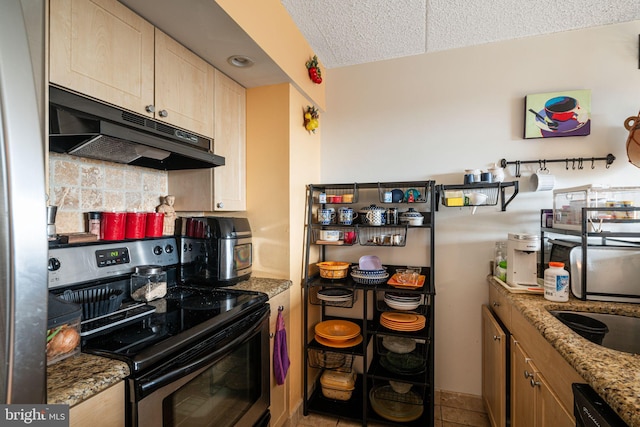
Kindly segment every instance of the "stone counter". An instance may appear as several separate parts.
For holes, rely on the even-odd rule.
[[[613,350],[595,344],[574,332],[550,314],[548,310],[565,310],[624,315],[640,317],[640,305],[636,304],[590,301],[584,301],[571,297],[569,302],[561,303],[546,300],[541,294],[524,294],[511,292],[490,276],[489,283],[493,286],[512,303],[513,307],[518,310],[585,380],[630,426],[640,427],[640,355]]]
[[[52,404],[66,404],[73,406],[104,390],[127,377],[130,373],[127,363],[84,353],[80,353],[47,367],[47,403]],[[266,293],[271,298],[289,289],[292,284],[290,280],[283,279],[253,278],[239,283],[232,287],[236,289],[257,291]]]
[[[69,357],[53,365],[47,367],[47,403],[52,404],[65,404],[73,406],[85,400],[119,382],[129,375],[129,369],[127,363],[83,353],[77,355]]]
[[[292,285],[292,281],[285,279],[278,279],[255,277],[251,277],[249,280],[240,282],[229,288],[235,289],[257,291],[266,293],[270,299],[279,294],[289,289]]]

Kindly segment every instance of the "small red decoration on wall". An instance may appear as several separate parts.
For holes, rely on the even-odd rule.
[[[312,59],[306,62],[306,67],[307,67],[310,79],[315,83],[318,84],[322,83],[321,71],[318,64],[318,60],[315,54]]]
[[[315,107],[311,106],[307,106],[307,108],[304,114],[304,125],[306,130],[315,134],[315,130],[319,127],[319,112]]]

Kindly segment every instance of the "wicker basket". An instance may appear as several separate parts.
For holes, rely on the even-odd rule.
[[[344,262],[328,261],[324,262],[316,263],[320,270],[320,275],[322,278],[333,279],[341,279],[347,277],[347,273],[350,265],[350,263]]]

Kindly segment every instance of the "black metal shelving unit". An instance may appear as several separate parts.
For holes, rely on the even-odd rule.
[[[519,191],[519,181],[512,181],[508,182],[494,182],[496,183],[481,182],[469,184],[437,185],[437,197],[442,201],[442,205],[446,207],[462,207],[485,206],[494,206],[500,203],[501,211],[505,211],[510,202],[515,198]],[[461,192],[466,196],[471,193],[480,193],[487,196],[486,202],[480,204],[449,204],[445,196],[446,191],[457,191]],[[507,194],[507,189],[510,189],[510,194]],[[435,204],[437,209],[438,202]]]
[[[435,181],[403,181],[399,182],[328,184],[312,184],[307,186],[304,286],[304,371],[303,414],[314,413],[349,419],[365,426],[371,423],[404,426],[434,427],[434,320],[435,316],[434,231],[437,197]],[[367,239],[358,239],[351,245],[330,245],[316,244],[317,229],[356,229],[358,236],[394,229],[405,236],[404,243],[414,241],[415,230],[426,230],[424,245],[430,247],[420,271],[425,277],[425,284],[419,289],[399,289],[387,284],[369,285],[357,283],[348,275],[343,279],[333,280],[320,277],[315,263],[327,260],[340,260],[340,250],[348,250],[350,254],[367,255],[376,254],[377,246],[394,250],[389,244],[372,245]],[[409,225],[405,224],[376,226],[365,224],[342,225],[338,224],[320,225],[314,219],[317,209],[342,206],[367,206],[372,204],[382,207],[397,207],[402,210],[413,208],[424,216],[423,225]],[[405,396],[420,399],[409,404],[422,405],[423,410],[419,418],[408,421],[382,416],[373,409],[369,394],[379,386],[388,385],[389,380],[412,383],[411,393]],[[414,311],[426,317],[426,325],[422,330],[410,332],[395,331],[381,326],[380,317],[386,311],[395,311],[384,303],[385,291],[421,295],[420,305]],[[314,337],[309,319],[311,309],[321,321],[340,318],[357,323],[361,328],[363,342],[351,348],[338,348],[321,345]],[[385,336],[410,337],[416,342],[415,357],[425,361],[416,368],[421,372],[407,376],[388,371],[381,363],[386,351],[380,343]],[[346,401],[332,400],[323,396],[319,379],[323,369],[354,369],[354,365],[361,367],[350,399]],[[316,298],[318,290],[333,287],[347,288],[354,291],[354,299],[337,303]],[[405,198],[385,203],[384,193],[393,189],[411,195],[411,203]],[[320,203],[319,193],[339,196],[332,202]],[[400,266],[387,264],[381,254],[382,262],[391,277]],[[351,264],[357,265],[357,259]]]
[[[605,246],[636,246],[640,252],[640,208],[636,207],[582,207],[581,212],[580,229],[570,229],[541,226],[541,260],[545,261],[545,236],[552,234],[579,237],[582,252],[580,292],[580,300],[588,300],[589,296],[613,298],[628,298],[637,299],[640,303],[640,288],[636,294],[624,294],[605,292],[596,292],[588,290],[587,280],[589,261],[589,249]],[[597,217],[598,212],[634,212],[633,219],[604,219],[600,220],[590,219]],[[616,230],[616,224],[633,225],[633,230]],[[546,211],[541,210],[541,219]],[[610,230],[606,230],[607,226],[613,226]],[[598,227],[597,231],[594,227]]]

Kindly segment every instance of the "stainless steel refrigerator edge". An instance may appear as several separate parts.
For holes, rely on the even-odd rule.
[[[38,99],[37,88],[42,90],[44,70],[44,0],[3,0],[0,9],[0,388],[2,403],[46,403],[46,359],[45,355],[47,318],[47,255],[44,151],[42,93]],[[36,19],[29,22],[31,27],[35,21],[35,48],[30,51],[23,9]],[[32,67],[31,51],[36,59]],[[41,38],[42,46],[38,46],[37,38]]]

